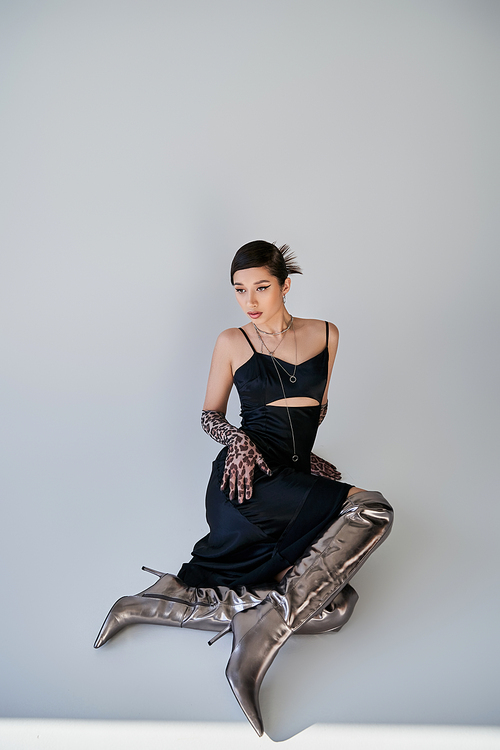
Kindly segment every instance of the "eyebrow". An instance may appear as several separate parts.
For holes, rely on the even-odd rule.
[[[254,282],[254,285],[258,285],[264,283],[269,283],[269,281],[268,279],[264,279],[256,282]],[[245,285],[240,282],[235,282],[234,285],[237,286],[243,286]]]

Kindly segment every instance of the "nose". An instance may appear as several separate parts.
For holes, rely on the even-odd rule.
[[[256,296],[255,292],[251,291],[250,290],[248,297],[248,306],[251,308],[256,308],[257,306]]]

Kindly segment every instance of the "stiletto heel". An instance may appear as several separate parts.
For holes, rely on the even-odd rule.
[[[157,576],[160,578],[164,576],[166,574],[142,565],[142,570],[148,572]]]
[[[264,728],[259,703],[259,690],[266,673],[281,648],[291,635],[296,632],[333,601],[369,556],[390,532],[393,514],[391,507],[379,492],[360,491],[347,499],[339,517],[311,547],[292,569],[285,575],[277,590],[270,593],[262,603],[235,615],[231,623],[233,638],[232,651],[226,669],[226,677],[235,696],[247,718],[259,736],[263,734]],[[351,605],[354,606],[357,594],[351,595]]]
[[[232,630],[231,623],[229,623],[224,629],[220,631],[208,641],[208,645],[210,646],[214,644],[214,643]]]

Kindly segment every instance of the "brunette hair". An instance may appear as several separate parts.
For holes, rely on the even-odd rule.
[[[277,278],[281,287],[289,275],[295,273],[302,274],[302,270],[295,261],[295,257],[288,245],[283,245],[279,248],[276,244],[261,240],[257,240],[245,244],[236,252],[231,265],[230,274],[231,284],[234,284],[234,273],[241,270],[258,267],[266,267],[271,274]]]

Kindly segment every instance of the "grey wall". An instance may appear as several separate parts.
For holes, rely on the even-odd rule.
[[[113,599],[152,584],[141,564],[176,572],[205,528],[204,488],[217,447],[198,427],[212,345],[220,329],[244,323],[227,280],[233,251],[248,240],[260,237],[292,245],[305,271],[288,296],[291,313],[333,320],[342,333],[327,417],[316,450],[343,469],[347,481],[384,491],[398,510],[393,536],[355,579],[361,600],[351,624],[339,635],[292,639],[277,659],[261,691],[269,735],[280,740],[315,722],[493,724],[498,721],[498,477],[498,260],[499,4],[485,1],[329,2],[318,0],[74,2],[0,2],[1,122],[1,313],[2,507],[1,582],[2,716],[245,721],[223,677],[231,639],[207,649],[207,634],[162,628],[133,627],[97,652],[92,642]]]

